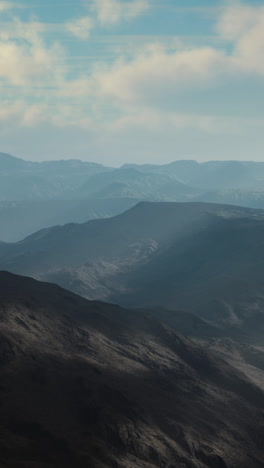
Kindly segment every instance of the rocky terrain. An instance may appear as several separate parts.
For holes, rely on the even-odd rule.
[[[199,164],[193,161],[180,161],[164,166],[127,166],[117,169],[79,161],[59,161],[47,163],[31,163],[0,153],[0,232],[3,240],[20,240],[13,243],[0,241],[0,381],[0,468],[259,468],[264,466],[264,373],[264,210],[236,206],[241,199],[261,207],[262,164],[228,162]],[[175,203],[171,200],[199,200],[234,201],[234,205],[193,202]],[[44,227],[20,241],[26,233]]]
[[[56,286],[2,272],[0,276],[0,372],[1,376],[0,399],[0,466],[19,468],[92,467],[100,468],[173,467],[192,468],[259,468],[263,466],[263,428],[264,388],[260,379],[256,382],[252,369],[257,373],[263,364],[260,350],[250,347],[246,351],[235,342],[205,341],[192,340],[181,335],[146,312],[129,310],[99,302],[90,302]],[[240,357],[235,365],[234,348]]]
[[[197,203],[148,203],[144,202],[116,217],[93,221],[83,224],[70,224],[43,230],[15,244],[0,244],[0,268],[56,283],[89,299],[102,300],[130,307],[162,307],[170,310],[181,309],[201,318],[213,337],[225,336],[262,345],[264,329],[264,257],[264,211],[231,206]]]

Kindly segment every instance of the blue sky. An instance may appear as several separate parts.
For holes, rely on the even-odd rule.
[[[0,1],[0,85],[1,91],[0,122],[0,150],[26,159],[37,160],[79,158],[118,166],[127,162],[151,162],[160,164],[179,159],[196,159],[201,161],[219,159],[264,160],[264,0],[246,2],[213,0],[31,0]]]

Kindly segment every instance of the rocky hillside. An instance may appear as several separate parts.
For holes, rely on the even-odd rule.
[[[97,299],[132,307],[154,307],[161,306],[171,310],[180,309],[196,314],[212,326],[222,330],[221,335],[263,345],[264,327],[264,256],[264,211],[231,206],[196,203],[141,203],[115,218],[93,221],[83,224],[71,224],[43,230],[16,244],[0,244],[0,265],[2,269],[56,283],[89,299]]]
[[[25,468],[91,467],[102,468],[150,468],[154,467],[211,468],[260,468],[263,464],[263,416],[264,398],[263,387],[241,370],[237,370],[217,349],[191,340],[178,334],[171,328],[148,315],[97,302],[90,302],[56,286],[0,272],[0,373],[1,379],[0,434],[0,465],[4,467]]]

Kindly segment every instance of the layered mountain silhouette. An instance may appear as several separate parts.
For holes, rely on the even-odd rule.
[[[118,169],[75,160],[34,163],[0,152],[0,468],[25,468],[259,468],[263,466],[264,414],[264,210],[255,208],[264,208],[264,163],[229,161],[198,163],[194,161],[178,161],[165,165],[126,165]]]
[[[199,343],[181,335],[149,314],[99,302],[90,302],[56,286],[1,272],[0,277],[0,373],[1,377],[0,436],[0,464],[4,467],[27,468],[94,467],[147,468],[151,467],[214,468],[230,467],[259,468],[263,465],[263,411],[264,395],[262,383],[254,381],[253,367],[257,373],[263,363],[257,350],[244,348],[232,341],[220,344],[219,340]],[[230,362],[235,350],[241,356],[240,367]],[[251,373],[247,369],[251,358]]]
[[[39,163],[22,160],[7,154],[0,153],[0,200],[40,200],[63,199],[65,192],[77,188],[86,181],[88,177],[102,171],[112,170],[99,164],[84,162],[77,160],[48,161]]]
[[[70,224],[43,230],[15,244],[0,243],[0,265],[2,269],[56,283],[90,299],[103,300],[131,307],[161,307],[171,310],[180,309],[201,318],[205,330],[209,327],[211,336],[229,336],[240,340],[263,344],[264,320],[264,285],[263,281],[264,267],[264,211],[231,206],[196,203],[152,203],[142,202],[126,212],[113,218],[91,221],[84,224]]]
[[[136,169],[123,167],[124,168],[117,169],[104,173],[97,174],[89,178],[87,182],[75,193],[75,197],[89,197],[94,196],[103,198],[108,197],[113,195],[121,197],[129,197],[143,199],[166,200],[172,197],[177,196],[184,199],[198,194],[199,192],[176,178],[162,173],[146,173]]]
[[[176,177],[184,183],[190,186],[198,187],[204,189],[218,190],[237,189],[246,189],[263,188],[264,174],[264,162],[240,161],[210,161],[201,163],[191,160],[180,160],[169,164],[157,166],[158,165],[144,165],[128,164],[122,167],[128,168],[132,168],[146,173],[150,172],[163,174]]]
[[[233,161],[211,161],[204,163],[193,161],[178,161],[165,165],[140,165],[128,164],[118,168],[113,168],[94,163],[71,160],[36,162],[25,161],[0,152],[0,240],[8,242],[18,241],[40,229],[54,225],[72,222],[82,222],[97,218],[112,216],[125,210],[141,201],[194,202],[198,201],[237,205],[255,208],[264,208],[264,163]]]
[[[1,181],[0,200],[15,200],[19,198],[28,199],[67,199],[71,196],[78,197],[89,197],[106,190],[110,190],[113,185],[119,183],[125,186],[132,192],[134,197],[135,193],[151,196],[155,195],[163,198],[176,195],[196,196],[212,190],[262,190],[264,179],[264,162],[234,161],[212,161],[201,163],[190,160],[181,160],[165,165],[145,165],[127,164],[117,169],[90,162],[84,162],[74,159],[68,160],[37,162],[26,161],[4,153],[0,153],[0,173]],[[166,186],[169,182],[175,191],[166,193]],[[5,175],[9,178],[10,184],[7,183]],[[17,182],[12,186],[11,182]]]

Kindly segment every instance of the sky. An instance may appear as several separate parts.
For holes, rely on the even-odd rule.
[[[116,166],[126,163],[167,163],[178,159],[215,160],[264,160],[264,0],[237,1],[207,0],[0,0],[0,150],[28,160],[44,160],[76,158]]]

